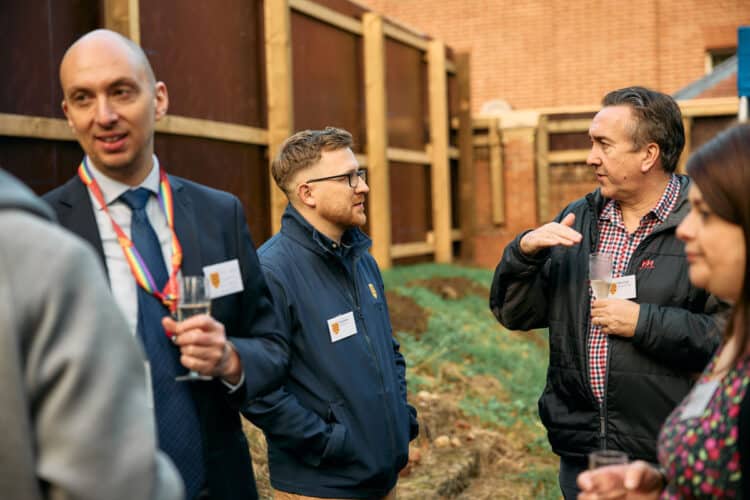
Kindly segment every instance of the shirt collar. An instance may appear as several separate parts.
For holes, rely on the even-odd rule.
[[[87,156],[87,163],[93,167],[89,169],[99,187],[106,204],[110,205],[119,198],[122,194],[128,190],[142,187],[148,189],[153,193],[157,194],[159,189],[159,162],[157,157],[153,154],[153,165],[151,171],[140,185],[136,186],[131,186],[112,179],[101,172],[92,164],[91,159]],[[95,206],[97,210],[104,210],[98,203]]]
[[[655,217],[662,223],[666,220],[673,208],[676,200],[679,194],[680,185],[679,180],[675,174],[671,174],[666,187],[655,207],[646,215],[651,215]],[[606,220],[611,221],[616,220],[616,214],[619,209],[619,205],[616,200],[610,199],[606,203],[599,216],[599,220]]]

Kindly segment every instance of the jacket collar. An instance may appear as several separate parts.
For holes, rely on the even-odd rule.
[[[313,227],[292,205],[288,204],[282,217],[281,226],[281,233],[289,237],[310,250],[321,255],[333,256],[341,258],[356,257],[367,251],[371,246],[371,239],[358,228],[347,229],[342,236],[341,246]]]
[[[669,214],[665,222],[658,226],[657,231],[673,227],[679,224],[689,211],[688,194],[691,182],[689,177],[685,175],[675,174],[678,179],[680,187],[677,201],[673,209]],[[595,221],[609,198],[602,196],[600,188],[586,195],[586,199],[589,206],[595,215]]]

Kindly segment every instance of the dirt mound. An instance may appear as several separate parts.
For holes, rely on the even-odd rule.
[[[399,294],[395,292],[387,291],[386,295],[391,322],[394,335],[400,332],[407,332],[419,339],[423,333],[427,331],[428,325],[429,313],[423,308],[413,299]]]
[[[407,286],[414,287],[421,287],[425,288],[447,300],[457,300],[463,298],[468,295],[476,295],[482,297],[489,297],[489,289],[465,277],[434,277],[427,280],[415,280],[408,283]]]

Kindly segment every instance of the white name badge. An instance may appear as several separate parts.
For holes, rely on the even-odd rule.
[[[635,275],[622,276],[624,277],[615,278],[611,281],[608,298],[627,299],[636,298],[636,280]]]
[[[223,262],[203,267],[204,275],[208,283],[209,293],[209,298],[214,299],[219,298],[227,295],[243,291],[244,288],[237,258]]]
[[[336,316],[327,320],[327,321],[331,342],[336,342],[348,337],[355,335],[357,332],[355,319],[352,310],[350,312]]]
[[[709,380],[709,381],[696,385],[691,393],[689,394],[687,403],[683,408],[680,417],[680,421],[699,416],[703,413],[711,399],[717,388],[720,380]]]

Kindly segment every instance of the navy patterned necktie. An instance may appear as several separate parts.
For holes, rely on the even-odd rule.
[[[180,472],[186,487],[187,499],[195,498],[203,487],[205,478],[200,429],[196,408],[190,393],[189,384],[175,382],[174,377],[187,371],[179,362],[179,352],[166,335],[161,323],[162,318],[169,315],[168,309],[154,296],[137,285],[138,305],[137,331],[149,359],[159,446],[173,461]],[[131,227],[131,239],[152,276],[159,290],[163,289],[169,277],[158,238],[148,219],[145,208],[152,193],[144,187],[125,192],[119,199],[129,206],[132,212]]]

